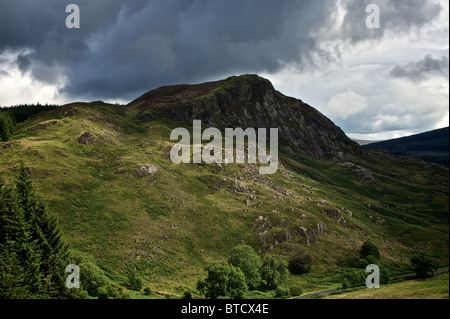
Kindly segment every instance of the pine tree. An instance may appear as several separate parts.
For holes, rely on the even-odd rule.
[[[35,194],[29,172],[25,166],[21,165],[15,187],[6,187],[0,180],[0,245],[2,249],[1,278],[7,280],[16,275],[18,279],[12,281],[16,288],[8,284],[0,285],[0,298],[31,296],[40,298],[59,297],[69,294],[65,286],[65,267],[68,259],[67,248],[63,243],[56,219],[50,215],[48,210],[39,197]]]
[[[14,132],[15,122],[9,113],[3,112],[0,111],[0,140],[5,141],[9,140],[13,133]]]
[[[65,287],[63,286],[64,268],[65,270],[64,262],[67,258],[67,249],[63,244],[56,220],[49,212],[47,208],[41,201],[34,191],[29,171],[25,166],[21,165],[16,186],[19,197],[19,205],[24,211],[27,224],[31,226],[30,231],[40,254],[40,265],[44,280],[47,294],[51,295],[60,293]]]
[[[17,255],[14,248],[10,243],[6,244],[0,244],[0,299],[22,299],[31,297],[30,288],[26,285],[25,272],[21,266]]]

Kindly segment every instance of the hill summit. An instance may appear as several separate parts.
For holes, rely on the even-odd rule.
[[[347,137],[343,131],[321,113],[301,100],[286,96],[275,90],[270,81],[257,75],[243,75],[230,77],[224,80],[194,85],[185,85],[165,86],[149,92],[131,102],[129,106],[137,109],[137,118],[145,123],[156,119],[165,118],[177,122],[191,122],[196,119],[208,125],[219,128],[231,127],[250,128],[266,128],[275,127],[279,128],[280,147],[288,154],[293,155],[298,152],[308,155],[335,160],[342,160],[352,155],[360,153],[359,145]]]

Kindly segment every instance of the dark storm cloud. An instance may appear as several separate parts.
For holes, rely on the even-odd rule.
[[[272,1],[268,0],[234,0],[224,1],[202,0],[143,0],[133,1],[115,0],[101,1],[21,0],[0,0],[0,53],[7,49],[20,52],[16,62],[22,72],[29,72],[35,78],[48,83],[55,83],[61,74],[68,80],[62,91],[72,97],[87,99],[102,99],[121,98],[130,100],[150,89],[167,84],[196,82],[238,73],[275,72],[288,65],[300,68],[312,68],[317,61],[331,62],[337,53],[322,49],[321,42],[314,34],[322,34],[336,24],[336,1],[298,0]],[[342,27],[343,41],[355,42],[381,37],[387,29],[402,31],[408,30],[413,26],[419,27],[433,20],[441,10],[440,6],[421,0],[380,0],[382,30],[377,33],[365,28],[366,5],[376,1],[342,0],[346,13]],[[65,25],[65,7],[70,3],[78,3],[81,13],[81,29],[67,29]]]
[[[415,61],[402,65],[397,65],[390,71],[389,76],[397,78],[405,78],[410,80],[416,82],[422,81],[433,75],[445,76],[448,80],[449,76],[449,58],[444,56],[439,59],[435,59],[430,55],[426,55],[423,60]]]
[[[413,28],[419,28],[432,21],[437,18],[442,9],[441,4],[426,0],[344,0],[345,14],[343,25],[343,37],[354,43],[362,41],[372,40],[381,38],[386,34],[392,34],[405,32]],[[380,28],[365,28],[366,17],[370,14],[360,14],[366,12],[366,7],[370,4],[375,4],[379,7],[380,13]]]

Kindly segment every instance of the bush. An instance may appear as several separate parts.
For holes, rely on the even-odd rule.
[[[365,270],[359,269],[346,269],[342,274],[341,279],[341,283],[343,288],[355,287],[364,286],[365,284],[367,274],[366,274]]]
[[[388,268],[384,266],[380,266],[380,283],[383,284],[388,284],[390,282],[391,278],[391,274]]]
[[[259,272],[261,265],[260,257],[258,255],[251,246],[245,245],[239,245],[232,248],[230,256],[229,263],[236,267],[240,268],[245,275],[247,286],[248,284],[249,289],[257,289],[259,286],[261,281],[260,272]]]
[[[378,249],[375,245],[370,242],[365,242],[361,247],[360,254],[360,258],[363,259],[369,256],[373,256],[374,257],[378,260],[380,259],[380,254]]]
[[[391,276],[389,269],[380,263],[373,255],[370,255],[363,259],[359,259],[357,263],[358,268],[364,269],[365,270],[368,265],[373,264],[377,265],[379,267],[380,273],[380,284],[386,284],[390,282]]]
[[[97,289],[97,295],[99,299],[127,299],[129,298],[129,294],[123,288],[118,285],[114,283],[111,284],[107,286],[102,286]]]
[[[299,296],[303,294],[303,290],[301,286],[297,285],[298,286],[294,286],[290,287],[290,295],[293,296]]]
[[[276,289],[280,285],[284,284],[286,280],[289,273],[287,262],[280,257],[275,255],[270,255],[265,257],[263,264],[261,267],[261,277],[265,284],[267,288],[272,289]]]
[[[278,297],[289,297],[289,289],[279,286],[276,289],[275,296]]]
[[[362,259],[359,259],[357,263],[357,267],[360,268],[365,269],[368,265],[373,264],[379,265],[379,261],[372,255],[370,255]]]
[[[98,267],[97,265],[90,261],[81,261],[78,265],[80,269],[80,283],[83,288],[87,291],[90,296],[99,296],[99,287],[108,287],[111,283],[110,279],[104,274],[103,270]],[[100,290],[102,294],[108,294],[104,290]]]
[[[219,261],[206,268],[208,275],[206,279],[198,282],[197,285],[197,289],[203,293],[204,293],[205,297],[214,299],[220,296],[229,297],[233,299],[237,299],[242,298],[248,287],[246,283],[245,276],[242,270],[224,261]]]
[[[430,254],[422,252],[412,257],[411,260],[412,265],[417,277],[422,278],[423,278],[427,277],[431,275],[438,269],[439,265],[438,261],[432,256]]]
[[[182,299],[192,299],[192,293],[189,291],[185,291],[183,294]]]
[[[312,263],[312,259],[310,255],[302,252],[300,252],[289,261],[289,271],[294,274],[303,274],[309,272],[311,268]]]
[[[152,294],[152,292],[150,288],[151,287],[145,287],[143,291],[144,295],[148,295],[147,296]]]

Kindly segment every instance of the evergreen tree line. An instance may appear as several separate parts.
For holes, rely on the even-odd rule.
[[[42,105],[38,103],[36,104],[24,104],[12,106],[10,107],[0,108],[0,141],[7,141],[13,134],[16,123],[22,122],[26,120],[32,116],[42,111],[47,111],[52,110],[58,107],[58,105],[54,105],[48,104]]]
[[[69,298],[78,289],[66,289],[65,284],[65,268],[68,264],[68,248],[63,243],[56,219],[50,215],[48,210],[39,197],[35,194],[27,168],[21,165],[17,179],[12,186],[8,186],[0,179],[0,298],[6,299],[27,298]]]

